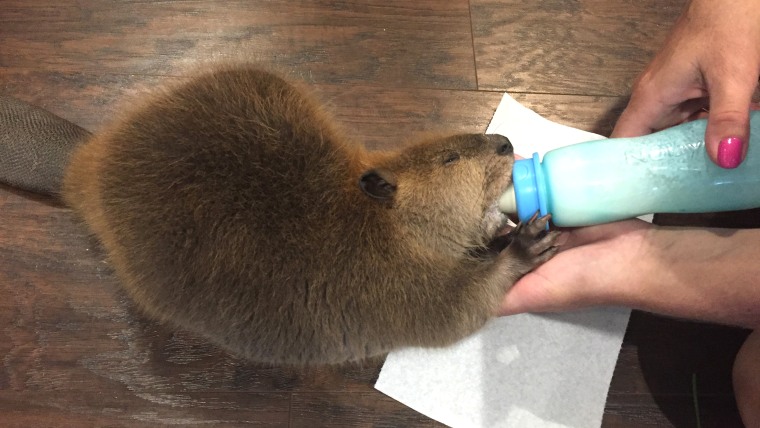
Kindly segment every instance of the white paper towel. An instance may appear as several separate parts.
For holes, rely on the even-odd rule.
[[[432,418],[453,427],[582,428],[598,428],[601,424],[607,393],[630,313],[628,309],[604,308],[569,313],[540,315],[526,314],[494,319],[484,329],[448,348],[438,349],[409,348],[391,353],[386,360],[375,386],[379,391]],[[525,157],[561,146],[604,137],[549,121],[505,94],[486,132],[502,134],[510,139],[517,153]]]

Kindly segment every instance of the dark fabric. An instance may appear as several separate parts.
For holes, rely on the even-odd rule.
[[[65,166],[75,147],[89,136],[89,132],[47,111],[7,96],[0,95],[0,182],[29,191],[51,195],[59,195]]]

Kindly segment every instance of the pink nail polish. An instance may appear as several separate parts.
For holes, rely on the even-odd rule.
[[[743,142],[741,138],[735,137],[728,137],[721,140],[718,147],[718,165],[724,168],[731,169],[738,167],[741,162]]]

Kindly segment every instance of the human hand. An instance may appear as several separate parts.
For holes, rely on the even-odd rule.
[[[760,2],[756,0],[693,0],[676,23],[663,47],[635,82],[629,104],[621,116],[612,134],[613,137],[630,137],[646,134],[682,122],[709,105],[708,123],[705,138],[707,153],[719,166],[730,168],[738,166],[745,156],[749,140],[749,113],[751,100],[760,74]]]
[[[601,305],[624,306],[677,317],[755,328],[760,326],[760,295],[757,284],[760,273],[760,245],[760,229],[671,228],[654,226],[638,219],[567,230],[559,240],[560,251],[556,256],[523,277],[507,292],[499,311],[500,316],[526,312],[554,312]]]
[[[557,243],[561,251],[548,261],[523,277],[509,290],[500,309],[500,316],[523,312],[546,312],[567,310],[581,307],[605,304],[624,304],[626,299],[621,294],[633,284],[627,284],[630,275],[630,271],[641,251],[651,224],[637,220],[621,222],[589,227],[564,230]]]

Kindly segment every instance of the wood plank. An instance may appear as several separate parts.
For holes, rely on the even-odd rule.
[[[596,133],[608,137],[614,126],[616,119],[625,106],[628,98],[622,97],[592,96],[560,95],[555,94],[510,93],[510,95],[522,104],[546,118],[558,123]]]
[[[620,96],[627,95],[633,78],[641,71],[660,46],[668,30],[683,7],[685,0],[648,0],[633,2],[622,0],[544,1],[539,4],[517,0],[471,0],[471,7],[478,85],[479,89],[519,92]]]
[[[351,394],[337,393],[294,393],[291,411],[291,428],[302,427],[306,428],[327,427],[412,427],[442,427],[445,426],[420,414],[388,397],[382,395],[358,393]]]
[[[689,406],[692,398],[692,381],[696,380],[699,397],[703,396],[733,402],[733,395],[731,373],[734,357],[749,332],[743,329],[672,319],[634,310],[611,382],[607,407],[614,406],[628,399],[620,397],[647,396],[659,402],[663,396],[672,401],[679,397],[684,400],[680,407]],[[670,408],[661,407],[664,414],[680,411],[677,404],[670,402]],[[725,415],[736,414],[735,406],[726,408]]]
[[[445,1],[425,0],[410,3],[404,0],[372,0],[353,2],[327,0],[273,1],[211,1],[187,0],[154,2],[98,0],[86,2],[28,2],[21,0],[7,0],[0,11],[0,66],[20,70],[43,70],[54,73],[89,73],[127,75],[183,75],[198,64],[242,58],[270,65],[310,81],[327,83],[372,82],[398,86],[475,89],[475,78],[468,5],[466,0]]]
[[[391,148],[403,146],[416,135],[433,132],[484,132],[503,94],[498,91],[473,91],[422,89],[397,89],[371,85],[351,85],[311,84],[313,91],[351,136],[373,149]],[[0,68],[0,80],[5,81],[3,93],[44,108],[93,132],[102,128],[123,109],[127,108],[158,85],[175,83],[183,77],[129,75],[69,74],[41,72],[13,71]],[[553,121],[608,136],[625,102],[625,97],[612,97],[517,93],[511,95],[524,105]],[[304,82],[294,76],[293,81]]]
[[[622,428],[661,427],[676,428],[685,427],[720,428],[741,428],[743,425],[737,411],[733,398],[720,396],[699,396],[699,417],[700,425],[697,425],[697,415],[692,397],[688,396],[676,395],[623,394],[625,395],[613,395],[609,397],[602,424],[602,428]]]
[[[138,391],[134,394],[112,391],[92,390],[70,394],[33,391],[22,392],[0,392],[0,408],[4,409],[0,420],[4,426],[40,427],[44,426],[57,427],[65,426],[78,427],[119,426],[138,427],[210,425],[215,426],[248,426],[287,427],[289,422],[290,394],[234,394],[226,393],[214,394],[190,392],[174,394]]]

